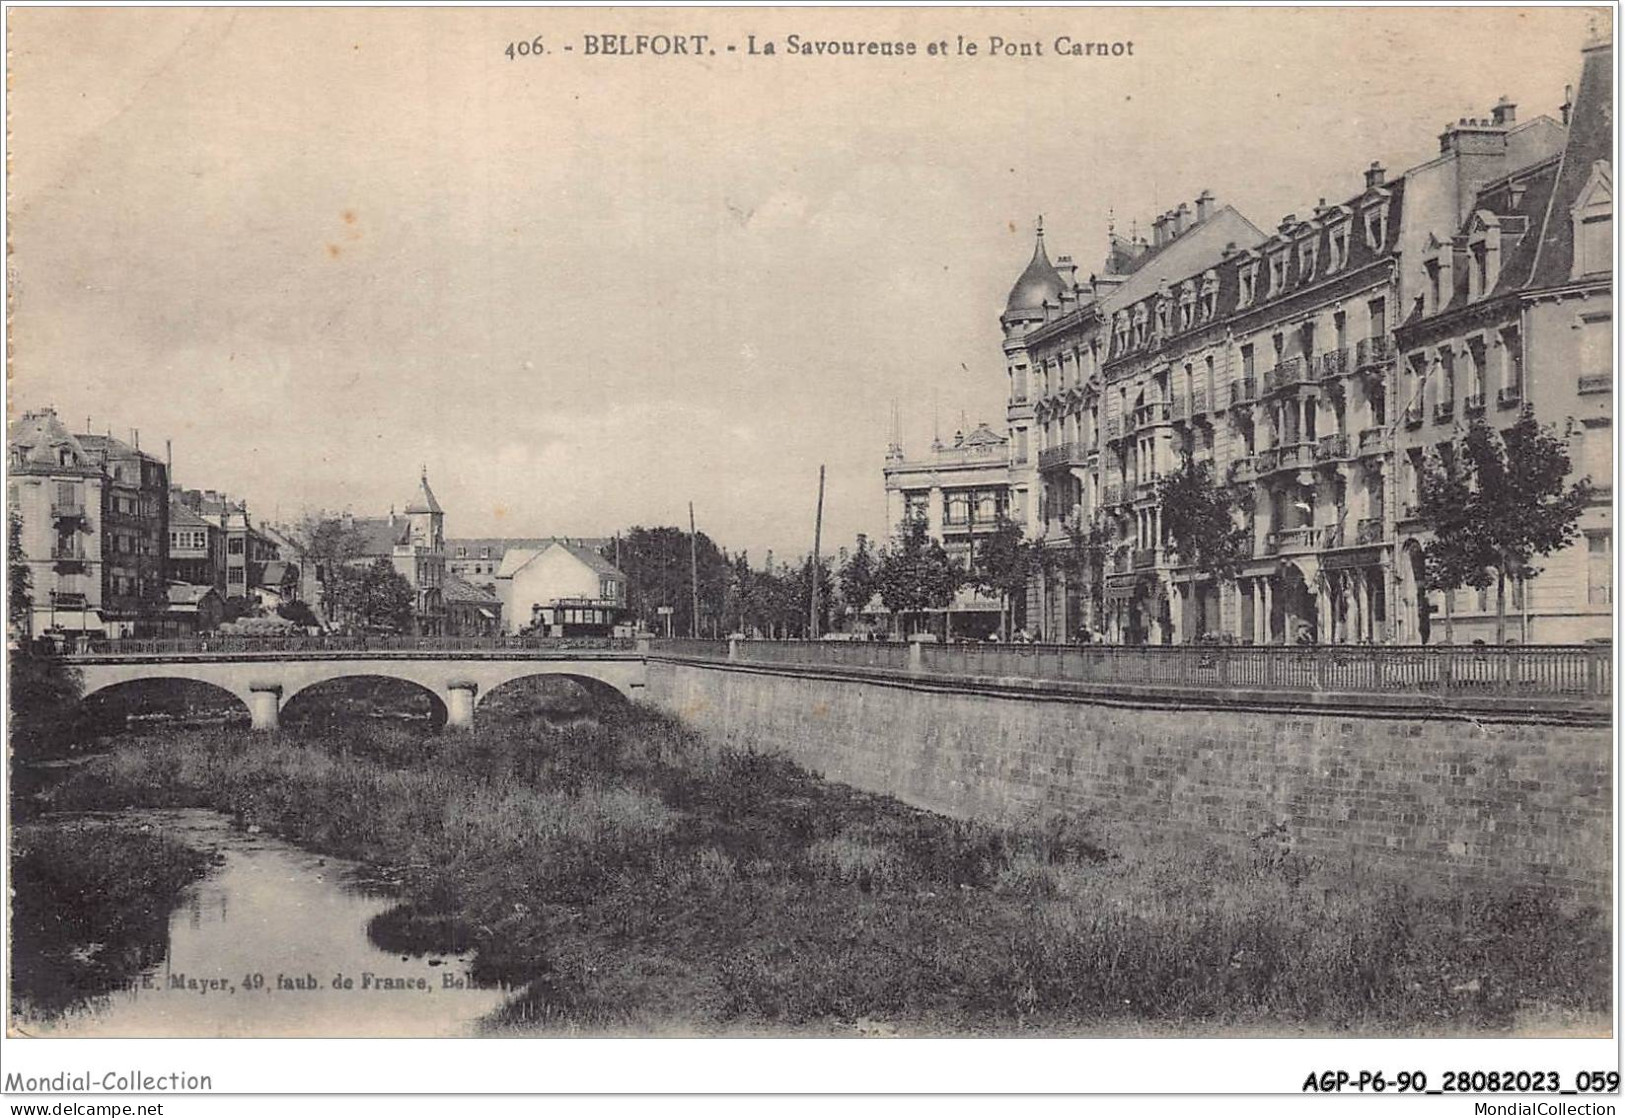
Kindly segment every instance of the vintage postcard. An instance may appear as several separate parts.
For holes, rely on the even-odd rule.
[[[405,1038],[852,1038],[1077,1040],[1249,1038],[1233,1055],[1151,1073],[1135,1056],[933,1080],[914,1054],[894,1067],[898,1089],[1594,1094],[1619,1090],[1614,1033],[1613,8],[8,8],[7,29],[8,1094],[356,1090],[434,1090],[444,1068],[388,1055]],[[72,1055],[104,1040],[372,1039],[368,1057],[291,1084],[225,1050],[133,1066]],[[824,1066],[738,1070],[731,1089],[831,1090]],[[1270,1038],[1387,1038],[1358,1061],[1284,1056]],[[1573,1042],[1514,1060],[1403,1046],[1484,1038]],[[647,1084],[691,1083],[721,1057],[704,1047]],[[478,1089],[527,1090],[508,1059]],[[458,1047],[466,1068],[497,1063],[479,1042]]]

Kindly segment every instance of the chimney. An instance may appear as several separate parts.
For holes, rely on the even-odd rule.
[[[1566,128],[1570,123],[1573,107],[1573,85],[1565,85],[1564,101],[1560,108],[1561,122]]]
[[[1504,93],[1492,109],[1492,122],[1498,126],[1509,126],[1516,122],[1516,107]]]
[[[1166,219],[1166,215],[1160,215],[1152,221],[1152,247],[1159,248],[1165,243],[1164,226]]]
[[[1197,197],[1195,205],[1196,223],[1202,223],[1212,217],[1215,210],[1215,200],[1211,190],[1204,189]]]
[[[1297,221],[1295,213],[1289,213],[1283,217],[1278,227],[1278,231],[1284,234],[1290,231],[1297,226]]]
[[[1239,250],[1236,242],[1231,241],[1226,243],[1221,255],[1221,260],[1227,260],[1236,255]]]
[[[1054,265],[1055,269],[1063,278],[1066,290],[1070,290],[1075,287],[1077,266],[1070,255],[1062,255],[1057,258]]]
[[[1367,189],[1381,187],[1385,182],[1385,170],[1379,161],[1373,161],[1364,173],[1365,185]]]
[[[1175,221],[1176,235],[1185,233],[1192,225],[1191,212],[1188,204],[1181,202],[1175,213]]]

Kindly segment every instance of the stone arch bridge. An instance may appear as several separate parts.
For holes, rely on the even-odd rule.
[[[445,707],[447,730],[471,730],[479,698],[506,683],[533,676],[556,675],[572,678],[599,692],[609,691],[628,699],[639,696],[646,684],[646,642],[605,642],[599,647],[500,645],[473,648],[241,647],[207,648],[207,642],[193,641],[109,641],[59,657],[81,673],[84,697],[121,684],[150,680],[179,679],[212,685],[239,697],[249,709],[254,730],[275,731],[283,706],[301,691],[326,681],[350,677],[384,677],[413,683],[432,693]]]

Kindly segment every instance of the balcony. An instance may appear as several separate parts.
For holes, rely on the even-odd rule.
[[[1112,574],[1126,574],[1131,573],[1131,556],[1127,550],[1117,552],[1112,558]]]
[[[1463,401],[1463,414],[1467,416],[1482,415],[1485,411],[1485,395],[1481,392],[1467,395]]]
[[[1197,389],[1192,392],[1190,404],[1190,415],[1193,420],[1207,415],[1209,411],[1207,389]]]
[[[1256,384],[1252,377],[1245,377],[1230,383],[1230,404],[1233,406],[1254,401],[1256,397]]]
[[[1375,368],[1390,362],[1394,357],[1392,341],[1384,336],[1363,339],[1357,343],[1355,362],[1357,369]]]
[[[1309,550],[1313,549],[1319,530],[1311,526],[1272,532],[1266,538],[1266,554],[1270,555]]]
[[[1418,502],[1412,501],[1407,501],[1402,503],[1398,520],[1402,522],[1416,520],[1420,518],[1420,507]]]
[[[1114,507],[1123,504],[1123,485],[1114,483],[1105,485],[1103,492],[1103,504],[1107,507]]]
[[[1311,443],[1293,442],[1272,448],[1259,454],[1260,472],[1265,474],[1277,471],[1305,468],[1312,465],[1315,455],[1316,445]]]
[[[1133,487],[1137,498],[1145,498],[1151,496],[1156,487],[1161,475],[1155,472],[1147,472],[1136,478]]]
[[[51,593],[51,608],[65,610],[85,610],[88,606],[87,596],[81,592],[64,592],[60,591]]]
[[[1133,569],[1137,571],[1156,567],[1156,550],[1151,548],[1137,548],[1133,550],[1132,559]]]
[[[1169,422],[1169,404],[1165,402],[1153,402],[1141,406],[1134,411],[1133,416],[1135,429]]]
[[[71,500],[64,500],[56,499],[51,502],[50,509],[50,514],[52,518],[60,520],[71,519],[83,519],[86,515],[86,510],[81,500],[76,498]]]
[[[1371,455],[1379,455],[1386,452],[1388,445],[1388,433],[1385,428],[1380,426],[1363,429],[1358,435],[1358,454],[1362,456]]]
[[[1067,466],[1085,464],[1088,453],[1083,443],[1074,441],[1047,448],[1039,451],[1038,464],[1041,470]]]
[[[1294,387],[1309,380],[1304,362],[1298,358],[1291,358],[1277,364],[1274,368],[1265,373],[1265,394]]]
[[[1434,423],[1450,422],[1454,417],[1455,409],[1455,403],[1454,399],[1436,401],[1433,411]]]
[[[1409,429],[1416,429],[1422,426],[1424,419],[1424,410],[1420,404],[1407,406],[1403,414],[1404,424]]]
[[[1582,376],[1578,378],[1578,394],[1587,394],[1612,393],[1612,378],[1611,374]]]
[[[1349,458],[1347,436],[1343,434],[1331,434],[1320,438],[1315,447],[1315,456],[1318,461],[1325,462]]]
[[[1260,471],[1257,455],[1249,455],[1237,459],[1232,462],[1230,468],[1230,482],[1235,483],[1248,483],[1256,480]]]
[[[1361,518],[1357,523],[1356,541],[1357,545],[1373,545],[1382,543],[1384,538],[1384,526],[1382,516]]]
[[[1344,531],[1341,524],[1333,524],[1320,529],[1319,545],[1321,549],[1328,550],[1347,546],[1348,542],[1344,537]]]
[[[1320,355],[1320,380],[1326,380],[1341,377],[1349,372],[1349,351],[1345,348],[1324,353]]]
[[[1499,389],[1497,396],[1497,406],[1504,409],[1518,406],[1522,400],[1521,385],[1513,385]]]

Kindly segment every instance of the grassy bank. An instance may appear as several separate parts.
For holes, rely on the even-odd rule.
[[[20,1018],[49,1017],[70,1007],[122,987],[143,970],[161,961],[166,947],[169,912],[181,890],[206,872],[208,856],[162,836],[105,822],[80,820],[15,826],[12,835],[12,985]]]
[[[1529,892],[1428,899],[1374,873],[1316,864],[1284,849],[1274,836],[1245,849],[1117,842],[1082,820],[1012,830],[949,820],[820,780],[775,755],[714,749],[663,716],[632,708],[606,712],[603,724],[550,729],[527,717],[491,718],[472,736],[435,736],[373,726],[262,738],[223,729],[148,735],[80,768],[49,794],[52,807],[211,806],[310,848],[375,863],[400,880],[406,904],[374,921],[374,939],[396,950],[478,948],[476,974],[523,987],[492,1027],[564,1033],[954,1033],[1204,1031],[1227,1027],[1281,1032],[1446,1033],[1510,1028],[1519,1011],[1607,1013],[1610,959],[1607,920]]]

